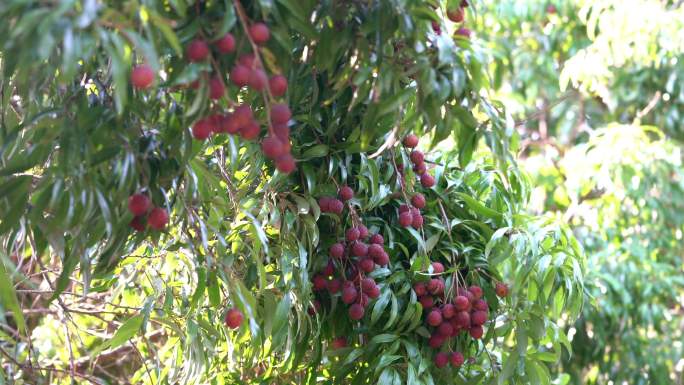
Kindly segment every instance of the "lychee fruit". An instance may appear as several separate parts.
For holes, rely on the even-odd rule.
[[[276,158],[284,153],[284,147],[281,141],[277,137],[273,136],[266,136],[262,141],[262,151],[267,158],[272,159]]]
[[[258,45],[262,45],[268,41],[270,37],[270,33],[269,29],[266,24],[258,22],[253,24],[249,28],[249,34],[252,40]]]
[[[408,148],[415,148],[418,144],[419,140],[417,136],[413,134],[410,134],[405,137],[403,141],[403,145]]]
[[[288,85],[287,79],[281,75],[274,75],[269,80],[269,86],[271,93],[274,97],[278,97],[282,96],[286,93]]]
[[[361,304],[355,303],[350,306],[348,313],[349,313],[349,317],[353,320],[359,320],[363,317],[365,312],[364,308]]]
[[[131,84],[137,89],[144,89],[149,88],[153,84],[155,77],[155,73],[149,65],[145,64],[141,64],[133,68],[131,72]]]
[[[165,209],[157,207],[157,208],[152,209],[148,217],[148,223],[151,228],[155,230],[163,230],[166,226],[169,220],[169,216],[167,211]]]
[[[434,186],[435,184],[435,180],[429,173],[425,173],[421,176],[420,180],[421,184],[424,188],[430,188]]]
[[[354,194],[354,192],[352,188],[348,186],[342,186],[339,190],[338,197],[343,201],[347,201],[353,198]]]
[[[199,62],[205,60],[209,55],[209,48],[207,44],[204,40],[198,39],[194,39],[186,48],[186,56],[190,62]]]
[[[276,160],[276,167],[281,173],[288,174],[292,172],[296,169],[296,163],[294,159],[290,153],[286,153],[279,156]]]
[[[223,37],[216,41],[215,43],[217,50],[221,53],[229,53],[235,51],[235,40],[234,36],[230,33],[226,33]]]
[[[229,77],[231,82],[238,87],[242,87],[247,85],[249,83],[251,71],[248,67],[238,64],[233,67],[230,73]]]
[[[236,329],[239,328],[243,320],[243,316],[241,312],[236,308],[232,308],[227,311],[225,318],[225,322],[228,327],[232,329]]]
[[[151,206],[151,202],[150,198],[146,195],[141,193],[137,193],[130,196],[128,200],[128,208],[131,213],[135,216],[141,216],[147,213],[147,212]]]
[[[426,205],[426,201],[424,195],[420,193],[417,193],[412,197],[411,202],[413,206],[419,209],[423,209]]]
[[[329,253],[331,257],[338,259],[343,257],[344,253],[344,246],[340,243],[334,243],[330,248]]]

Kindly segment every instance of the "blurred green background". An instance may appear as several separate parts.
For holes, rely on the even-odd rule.
[[[490,55],[492,95],[506,105],[520,135],[519,163],[529,174],[535,187],[529,208],[535,213],[550,213],[568,222],[585,248],[589,259],[586,283],[591,298],[579,321],[566,327],[574,349],[557,369],[557,384],[683,384],[684,277],[682,239],[684,220],[684,186],[681,150],[684,138],[684,10],[681,1],[586,0],[558,1],[510,0],[485,2],[476,12],[476,37]]]

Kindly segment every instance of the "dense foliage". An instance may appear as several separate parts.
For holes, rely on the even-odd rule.
[[[533,212],[554,212],[570,224],[588,254],[587,286],[592,299],[577,323],[567,326],[574,353],[564,357],[557,371],[574,384],[669,384],[682,382],[682,330],[684,325],[681,244],[682,231],[681,204],[681,115],[684,102],[682,88],[684,41],[681,26],[683,9],[679,2],[643,1],[591,1],[537,2],[502,1],[483,10],[477,34],[487,40],[493,54],[492,68],[498,95],[514,115],[522,138],[522,165],[533,177],[532,208]]]

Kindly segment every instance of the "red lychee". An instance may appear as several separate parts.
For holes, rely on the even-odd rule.
[[[271,93],[274,97],[279,97],[285,95],[288,85],[287,80],[284,76],[280,75],[274,75],[269,80],[269,86]]]
[[[365,312],[364,308],[361,304],[355,303],[350,306],[348,313],[349,313],[349,317],[353,320],[359,320],[363,317]]]
[[[225,322],[228,327],[232,329],[236,329],[239,328],[243,320],[243,316],[241,312],[236,308],[232,308],[227,311],[225,318]]]
[[[233,67],[230,73],[229,77],[231,82],[235,85],[239,87],[246,86],[249,82],[251,70],[247,67],[243,65],[238,64]]]
[[[163,230],[166,226],[169,220],[169,216],[167,211],[165,209],[157,207],[152,209],[148,217],[148,223],[151,228],[155,230]]]
[[[270,33],[269,29],[266,24],[260,22],[252,24],[249,28],[249,34],[251,38],[256,44],[261,45],[267,42],[270,37]]]
[[[131,213],[135,216],[141,216],[147,213],[147,212],[151,206],[151,202],[150,198],[146,195],[141,193],[137,193],[130,196],[128,200],[128,208]]]
[[[229,53],[235,51],[235,40],[234,36],[230,33],[226,33],[223,37],[216,41],[215,43],[217,50],[221,53]]]
[[[131,72],[131,84],[137,89],[145,89],[150,87],[153,83],[155,78],[155,74],[153,70],[149,65],[145,64],[141,64],[133,68]]]
[[[347,201],[353,198],[354,196],[354,192],[352,188],[348,186],[343,186],[339,189],[338,196],[342,201]]]
[[[186,48],[186,56],[190,62],[199,62],[205,60],[209,55],[209,48],[207,44],[204,40],[198,39],[194,39]]]

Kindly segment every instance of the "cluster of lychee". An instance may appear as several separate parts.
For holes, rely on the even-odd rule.
[[[255,140],[262,134],[259,122],[255,119],[251,106],[244,104],[233,106],[231,101],[232,112],[218,112],[202,118],[195,122],[191,129],[193,137],[198,140],[205,140],[215,134],[225,133],[240,136],[246,140]],[[290,173],[296,168],[295,161],[290,152],[290,135],[289,122],[291,118],[291,111],[285,103],[267,104],[269,121],[268,134],[262,141],[262,151],[266,157],[275,161],[276,168],[282,173]],[[287,79],[278,73],[269,78],[263,67],[257,52],[245,53],[238,57],[229,74],[230,82],[238,88],[247,87],[256,92],[266,92],[270,99],[284,96],[288,87]],[[210,44],[202,38],[196,38],[187,45],[185,53],[188,62],[203,62],[211,58],[212,54]],[[154,83],[155,75],[151,67],[145,63],[132,68],[131,83],[136,89],[147,89]],[[258,46],[266,44],[270,39],[270,31],[266,24],[258,22],[249,26],[247,34],[251,42]],[[225,94],[225,84],[222,76],[214,73],[208,81],[209,96],[210,100],[220,100]],[[218,54],[230,54],[236,50],[235,38],[230,32],[214,42],[213,46]],[[190,87],[197,88],[200,82],[196,81]]]
[[[166,226],[169,220],[169,216],[166,209],[159,207],[153,207],[151,199],[145,194],[141,193],[137,193],[130,196],[128,200],[128,210],[135,216],[130,223],[130,227],[140,232],[145,231],[147,224],[154,230],[163,230]]]
[[[417,136],[413,134],[409,134],[404,139],[402,143],[408,149],[413,149],[409,155],[411,163],[413,164],[413,171],[419,176],[421,185],[425,188],[432,188],[435,184],[435,180],[433,176],[428,173],[426,164],[425,163],[425,154],[422,152],[414,148],[418,146],[419,140]]]
[[[438,349],[450,339],[466,333],[475,340],[482,339],[484,332],[484,325],[489,318],[489,306],[483,298],[483,292],[480,286],[474,285],[468,288],[462,287],[457,288],[455,295],[451,298],[444,293],[444,280],[440,278],[433,278],[427,282],[418,282],[414,284],[413,288],[426,314],[425,321],[432,332],[427,344],[434,349]],[[453,366],[458,367],[462,365],[464,361],[463,353],[457,352],[438,352],[434,358],[434,362],[437,367],[443,367],[450,362]],[[508,294],[508,287],[502,283],[497,283],[495,291],[498,296],[503,297]],[[440,274],[444,272],[444,266],[438,262],[432,262],[433,274]]]
[[[463,23],[465,16],[465,10],[469,5],[468,0],[462,0],[458,6],[447,8],[446,12],[447,18],[451,21],[455,23]],[[460,36],[464,38],[469,39],[471,35],[471,30],[461,25],[454,33],[456,36]],[[432,27],[435,33],[439,35],[442,31],[439,23],[435,21],[432,21]]]
[[[345,230],[344,239],[330,246],[328,252],[329,258],[326,267],[312,278],[314,291],[320,292],[327,290],[331,296],[340,295],[343,303],[349,305],[348,313],[351,320],[360,320],[364,315],[370,300],[377,298],[380,294],[380,289],[374,279],[365,275],[373,272],[376,268],[388,265],[390,260],[388,255],[384,248],[384,237],[380,234],[370,235],[367,227],[359,223]],[[342,213],[344,209],[344,203],[353,198],[354,192],[349,186],[343,186],[338,193],[339,199],[331,197],[324,197],[319,199],[321,211],[338,214]],[[314,302],[314,308],[318,305]],[[341,209],[337,202],[341,204]]]

